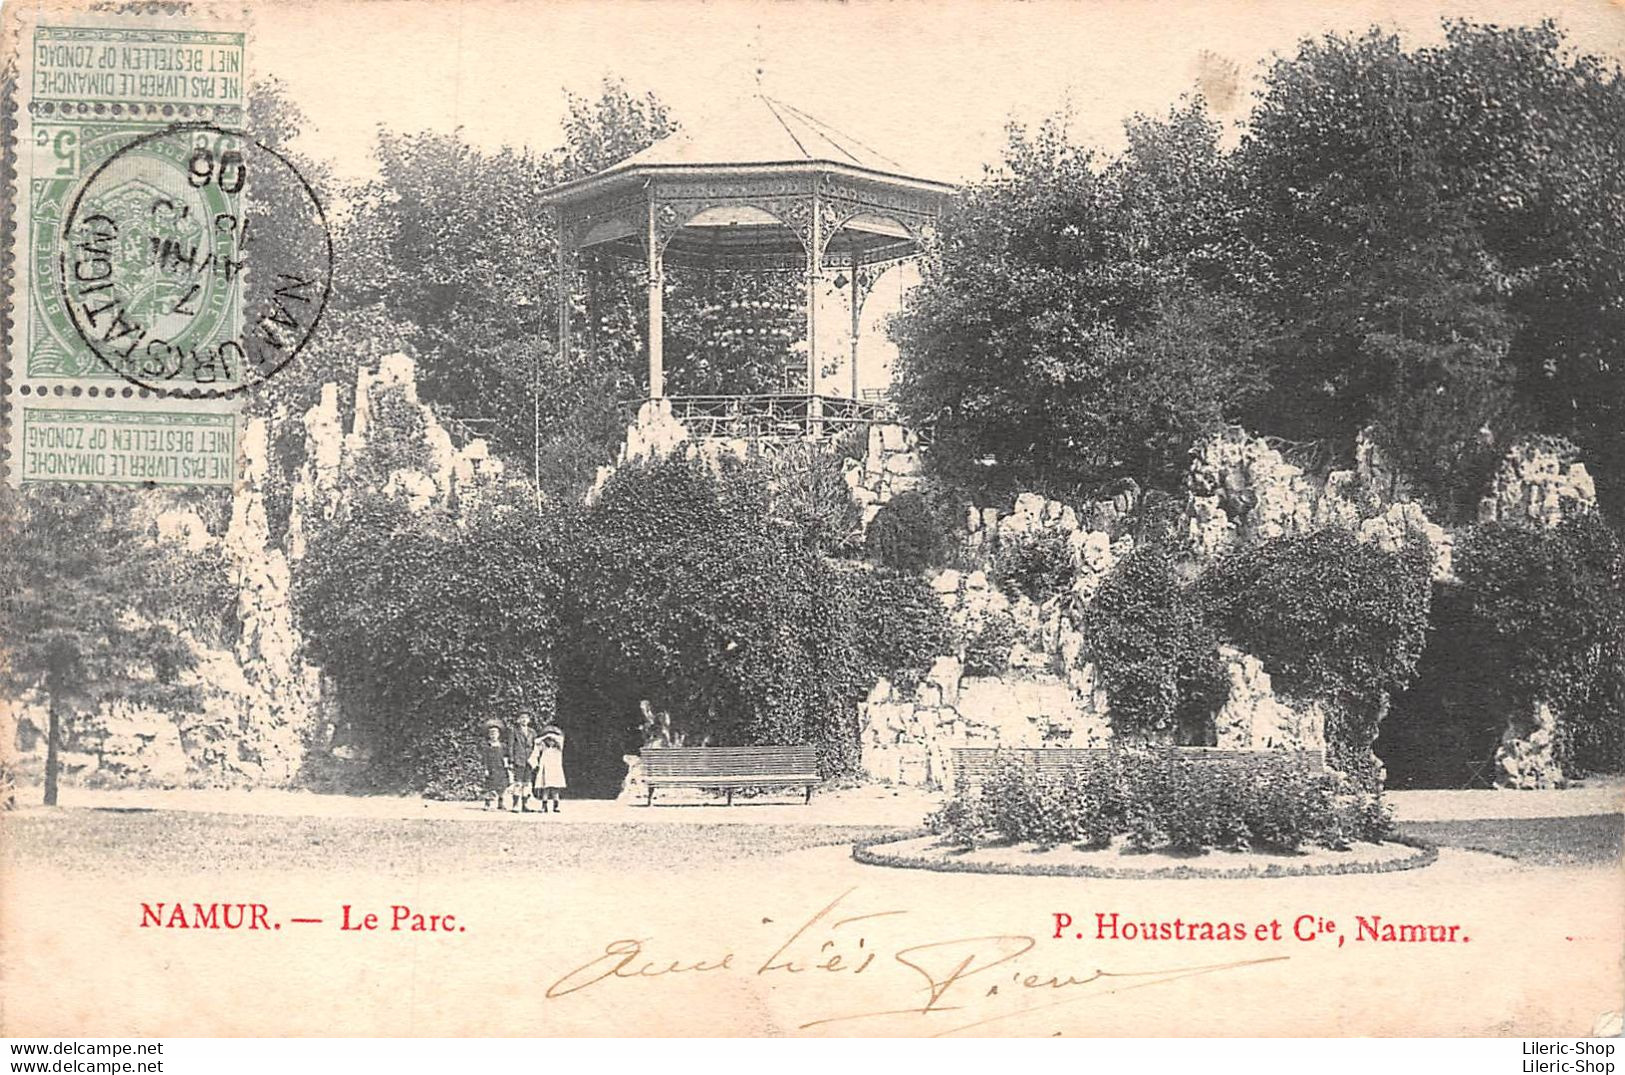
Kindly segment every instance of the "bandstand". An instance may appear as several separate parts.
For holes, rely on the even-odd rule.
[[[885,157],[792,106],[757,93],[703,129],[677,133],[598,173],[551,188],[540,199],[554,210],[559,240],[558,348],[567,355],[574,344],[571,321],[576,272],[584,256],[606,255],[635,261],[647,270],[647,385],[649,399],[664,399],[695,436],[824,432],[878,420],[887,409],[883,401],[859,397],[859,325],[865,301],[882,271],[920,255],[954,187],[912,175]],[[702,269],[801,273],[805,281],[805,360],[796,354],[783,391],[766,395],[667,396],[663,352],[663,308],[666,268],[690,266]],[[845,386],[820,392],[820,363],[839,358],[850,368]],[[849,323],[849,354],[842,356],[836,327],[819,323],[841,305]],[[819,296],[842,295],[841,304]]]

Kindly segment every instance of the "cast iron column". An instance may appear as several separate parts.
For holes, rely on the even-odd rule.
[[[664,396],[663,373],[663,282],[662,251],[656,215],[656,196],[651,184],[647,216],[648,286],[648,318],[647,341],[649,369],[649,394],[652,399]]]
[[[822,272],[822,253],[823,243],[817,178],[812,186],[807,261],[807,389],[810,397],[816,397],[818,364],[816,334],[816,316]]]
[[[858,367],[859,331],[862,297],[862,288],[859,276],[859,256],[855,246],[851,258],[850,284],[851,290],[850,298],[851,308],[850,370],[851,398],[855,400],[859,399],[859,378]]]

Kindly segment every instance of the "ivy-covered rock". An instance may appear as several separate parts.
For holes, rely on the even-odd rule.
[[[1410,684],[1425,640],[1430,600],[1430,556],[1420,543],[1389,553],[1337,528],[1233,550],[1204,574],[1200,586],[1208,616],[1223,636],[1263,662],[1279,692],[1300,699],[1320,699],[1330,704],[1326,732],[1330,764],[1369,784],[1380,777],[1371,748],[1391,695]]]
[[[309,653],[336,687],[346,715],[374,746],[374,780],[451,797],[473,796],[478,788],[471,731],[483,719],[512,719],[525,712],[540,722],[555,716],[554,656],[560,583],[553,534],[532,511],[517,509],[467,526],[410,512],[399,500],[386,498],[357,505],[344,525],[325,528],[312,543],[293,591]]]
[[[1116,565],[1083,613],[1082,628],[1088,655],[1095,662],[1110,700],[1113,731],[1118,735],[1161,742],[1198,741],[1204,737],[1194,732],[1224,699],[1225,675],[1217,657],[1215,635],[1204,619],[1198,595],[1178,579],[1172,558],[1164,546],[1148,545],[1135,550]]]
[[[591,697],[602,719],[623,726],[634,750],[641,700],[671,715],[672,728],[693,744],[816,743],[826,773],[850,772],[857,764],[856,706],[882,674],[921,670],[948,647],[947,618],[929,585],[920,577],[829,557],[808,546],[804,528],[787,522],[773,510],[775,490],[750,466],[720,475],[698,461],[676,459],[620,468],[572,529],[566,548],[566,636],[572,641],[568,693]]]
[[[1596,512],[1587,512],[1549,528],[1491,525],[1470,530],[1458,543],[1457,569],[1465,615],[1461,633],[1449,642],[1477,654],[1476,672],[1521,723],[1544,702],[1556,712],[1555,759],[1570,776],[1625,769],[1625,548]]]

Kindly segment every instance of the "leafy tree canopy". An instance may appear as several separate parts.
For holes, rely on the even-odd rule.
[[[36,687],[46,692],[49,708],[46,803],[55,803],[60,718],[68,707],[116,699],[172,709],[194,709],[201,702],[197,688],[182,677],[196,662],[187,627],[211,630],[226,588],[223,562],[216,553],[189,554],[163,547],[147,524],[140,493],[98,487],[43,485],[20,491],[0,487],[0,634],[7,641],[0,657],[0,682],[11,695]]]
[[[1311,40],[1272,65],[1235,159],[1238,233],[1262,255],[1266,270],[1250,289],[1262,312],[1278,327],[1267,352],[1274,387],[1251,417],[1265,431],[1347,443],[1359,427],[1371,424],[1441,507],[1462,518],[1481,491],[1489,457],[1529,430],[1569,435],[1611,482],[1620,482],[1625,450],[1625,366],[1616,359],[1625,340],[1625,161],[1625,81],[1594,58],[1576,55],[1552,23],[1508,29],[1453,21],[1440,45],[1406,50],[1395,36],[1380,32]]]
[[[1020,487],[1061,494],[1089,489],[1127,473],[1155,486],[1175,483],[1188,441],[1260,388],[1248,309],[1207,281],[1225,271],[1210,232],[1225,225],[1216,130],[1198,102],[1158,120],[1138,116],[1129,124],[1130,149],[1108,165],[1068,141],[1058,121],[1031,132],[1014,128],[1003,166],[969,189],[943,222],[938,249],[924,267],[922,284],[896,328],[902,348],[897,393],[909,420],[936,425],[933,458],[962,482],[999,491]]]
[[[1069,142],[1060,121],[1013,134],[1004,162],[968,190],[946,222],[913,305],[896,327],[903,349],[899,388],[911,419],[937,424],[940,463],[998,490],[1017,484],[1059,492],[1127,474],[1156,487],[1176,483],[1190,438],[1220,418],[1348,453],[1358,430],[1371,428],[1448,519],[1468,519],[1494,459],[1522,433],[1548,431],[1574,439],[1600,472],[1601,493],[1617,516],[1625,497],[1625,181],[1625,83],[1618,70],[1574,52],[1554,24],[1509,28],[1448,22],[1441,44],[1410,48],[1384,31],[1310,39],[1270,64],[1238,145],[1227,152],[1200,99],[1184,103],[1160,119],[1132,118],[1124,152],[1109,161]]]

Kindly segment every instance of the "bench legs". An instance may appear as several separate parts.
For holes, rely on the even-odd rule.
[[[645,806],[652,807],[655,791],[655,785],[647,785]],[[725,786],[726,794],[725,806],[733,806],[735,786]],[[810,803],[813,786],[809,784],[804,787],[804,805]]]

